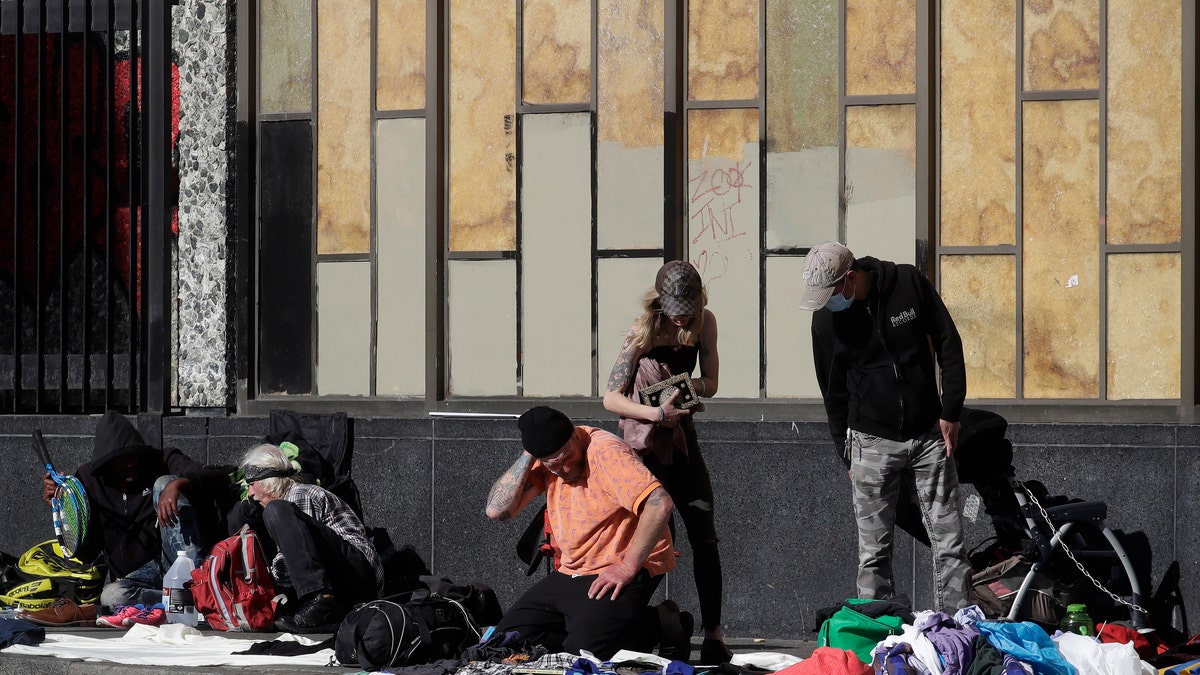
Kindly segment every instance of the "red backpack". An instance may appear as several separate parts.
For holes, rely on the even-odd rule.
[[[216,544],[201,566],[192,572],[191,589],[196,609],[213,629],[242,632],[252,632],[272,629],[276,604],[276,594],[267,559],[256,534],[244,527],[239,533]]]

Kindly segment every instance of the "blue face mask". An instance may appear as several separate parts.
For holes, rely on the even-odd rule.
[[[844,296],[845,288],[842,293],[834,293],[824,306],[834,312],[840,312],[852,306],[853,300]]]

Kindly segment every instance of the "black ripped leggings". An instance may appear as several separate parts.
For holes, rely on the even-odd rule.
[[[701,626],[707,630],[720,626],[723,588],[721,567],[713,508],[713,492],[710,477],[699,448],[693,422],[688,416],[679,423],[684,431],[688,447],[687,458],[676,450],[671,464],[662,465],[653,452],[646,452],[643,458],[645,465],[664,487],[674,503],[676,512],[682,517],[693,556],[693,569],[701,613]]]

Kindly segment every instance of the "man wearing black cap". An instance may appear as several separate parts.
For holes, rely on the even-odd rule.
[[[859,565],[857,584],[859,598],[888,599],[895,594],[892,553],[898,503],[906,483],[915,490],[934,555],[935,577],[935,609],[951,613],[969,604],[968,589],[971,567],[967,560],[957,472],[952,457],[956,450],[966,389],[965,365],[961,340],[950,314],[932,284],[916,267],[867,257],[857,259],[839,242],[828,242],[813,248],[805,258],[803,273],[804,291],[799,307],[813,312],[812,343],[816,370],[837,452],[850,472],[857,525]]]
[[[649,626],[644,623],[647,605],[663,575],[675,567],[674,552],[667,524],[674,507],[670,498],[634,452],[615,435],[595,428],[574,425],[562,412],[540,405],[522,415],[518,423],[524,448],[517,460],[492,486],[487,500],[486,515],[497,522],[511,518],[540,493],[546,496],[547,514],[553,535],[555,570],[528,590],[504,616],[496,628],[498,633],[515,631],[526,641],[573,653],[586,650],[605,660],[622,647],[643,647]]]
[[[157,449],[147,445],[133,425],[123,416],[110,410],[98,422],[92,460],[78,468],[75,474],[84,486],[90,506],[91,518],[86,535],[75,557],[88,563],[103,554],[112,581],[103,587],[100,605],[113,608],[142,604],[148,607],[162,601],[164,574],[181,550],[198,566],[213,543],[223,535],[222,516],[231,496],[229,478],[221,471],[203,466],[175,448]],[[47,473],[43,478],[43,499],[48,503],[57,488]],[[82,614],[77,617],[47,617],[46,623],[78,623],[88,618]]]

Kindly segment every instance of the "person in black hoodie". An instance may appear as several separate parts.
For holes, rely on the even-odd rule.
[[[804,263],[801,308],[813,311],[812,336],[815,368],[837,452],[850,472],[858,531],[859,568],[856,587],[860,598],[890,599],[895,593],[891,560],[898,498],[905,480],[915,489],[933,550],[936,586],[935,609],[950,613],[969,604],[968,592],[971,569],[967,560],[958,481],[952,456],[958,444],[959,420],[967,388],[961,340],[951,316],[930,281],[913,266],[866,257],[858,259],[842,244],[830,241],[811,250]]]
[[[100,604],[111,609],[138,604],[149,606],[162,601],[164,575],[180,551],[185,551],[198,567],[212,545],[221,535],[222,497],[229,493],[231,481],[220,469],[206,468],[175,448],[157,449],[147,445],[132,424],[123,416],[110,410],[98,422],[92,459],[75,471],[87,494],[91,512],[88,530],[74,557],[87,562],[102,558],[108,568],[109,581],[102,590]],[[56,487],[47,473],[43,478],[44,500],[48,502]]]

